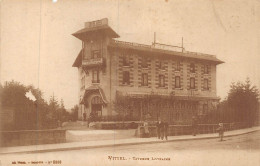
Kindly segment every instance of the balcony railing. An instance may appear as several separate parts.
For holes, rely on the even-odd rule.
[[[82,65],[87,67],[92,66],[97,66],[105,64],[104,63],[104,59],[102,58],[95,58],[93,59],[87,59],[82,61]]]
[[[92,80],[92,83],[100,83],[100,80]]]

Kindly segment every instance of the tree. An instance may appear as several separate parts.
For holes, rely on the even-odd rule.
[[[222,119],[226,121],[235,122],[245,122],[250,126],[258,120],[259,110],[259,91],[256,87],[252,85],[248,77],[244,83],[242,82],[232,83],[230,87],[230,92],[229,90],[228,96],[221,104],[223,113],[222,115]]]
[[[11,82],[5,82],[5,83],[1,91],[1,104],[3,108],[3,109],[10,108],[13,110],[14,117],[13,121],[12,126],[9,126],[10,131],[11,130],[22,130],[35,129],[33,130],[44,128],[44,127],[46,123],[46,118],[47,104],[42,97],[42,92],[38,89],[36,89],[32,86],[26,86],[21,84],[21,83],[13,81],[9,81]],[[37,101],[33,101],[27,98],[25,95],[30,90],[35,97]],[[2,127],[6,129],[9,128],[7,127]]]
[[[116,96],[114,103],[115,110],[118,114],[118,116],[119,119],[116,120],[122,119],[124,121],[126,117],[128,117],[132,108],[132,106],[131,102],[132,102],[128,96],[124,96],[121,94],[117,93]]]
[[[67,112],[65,108],[63,99],[61,99],[60,104],[60,106],[58,110],[59,120],[62,122],[68,121],[69,117],[69,112]]]
[[[70,118],[72,121],[76,121],[78,118],[78,111],[79,109],[78,105],[76,105],[71,109]]]
[[[58,101],[54,95],[54,94],[50,97],[49,104],[49,116],[50,118],[56,120],[54,121],[58,121],[60,118],[59,119],[59,114],[58,110],[60,106],[59,107]]]

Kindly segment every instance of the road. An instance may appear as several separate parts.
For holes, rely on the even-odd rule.
[[[10,154],[1,156],[2,163],[6,165],[13,165],[11,161],[19,161],[17,160],[25,161],[27,165],[33,165],[28,162],[35,161],[44,161],[43,165],[53,165],[47,162],[53,162],[53,160],[61,161],[63,165],[69,166],[86,165],[90,164],[93,165],[163,165],[200,165],[203,163],[203,165],[260,165],[260,131],[255,132],[238,136],[227,137],[221,142],[217,139],[192,140],[188,141],[165,142],[153,144],[131,145],[115,147],[111,147],[91,149],[86,149],[66,151],[38,153],[22,154]]]

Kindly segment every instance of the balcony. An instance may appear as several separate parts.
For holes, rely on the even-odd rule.
[[[100,80],[92,80],[92,83],[100,83]]]
[[[104,58],[95,58],[93,59],[87,59],[82,61],[82,66],[85,67],[89,68],[98,66],[102,66],[106,63],[104,63]]]

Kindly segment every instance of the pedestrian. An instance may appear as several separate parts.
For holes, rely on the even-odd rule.
[[[224,128],[223,123],[219,123],[219,127],[216,129],[219,133],[220,142],[221,141],[223,141],[224,132]]]
[[[164,128],[164,136],[167,141],[169,139],[167,138],[168,136],[168,126],[169,126],[167,121],[166,120],[163,124]]]
[[[163,120],[160,124],[160,132],[161,140],[163,140],[164,139],[165,129]]]
[[[198,124],[197,119],[194,115],[192,118],[192,135],[195,136],[196,136],[197,132],[197,128]]]
[[[157,136],[159,140],[161,137],[161,131],[162,123],[160,119],[156,124],[157,130]]]
[[[150,133],[149,132],[148,122],[146,120],[144,123],[144,137],[148,138]]]
[[[83,120],[86,121],[86,113],[84,111],[83,116]]]

